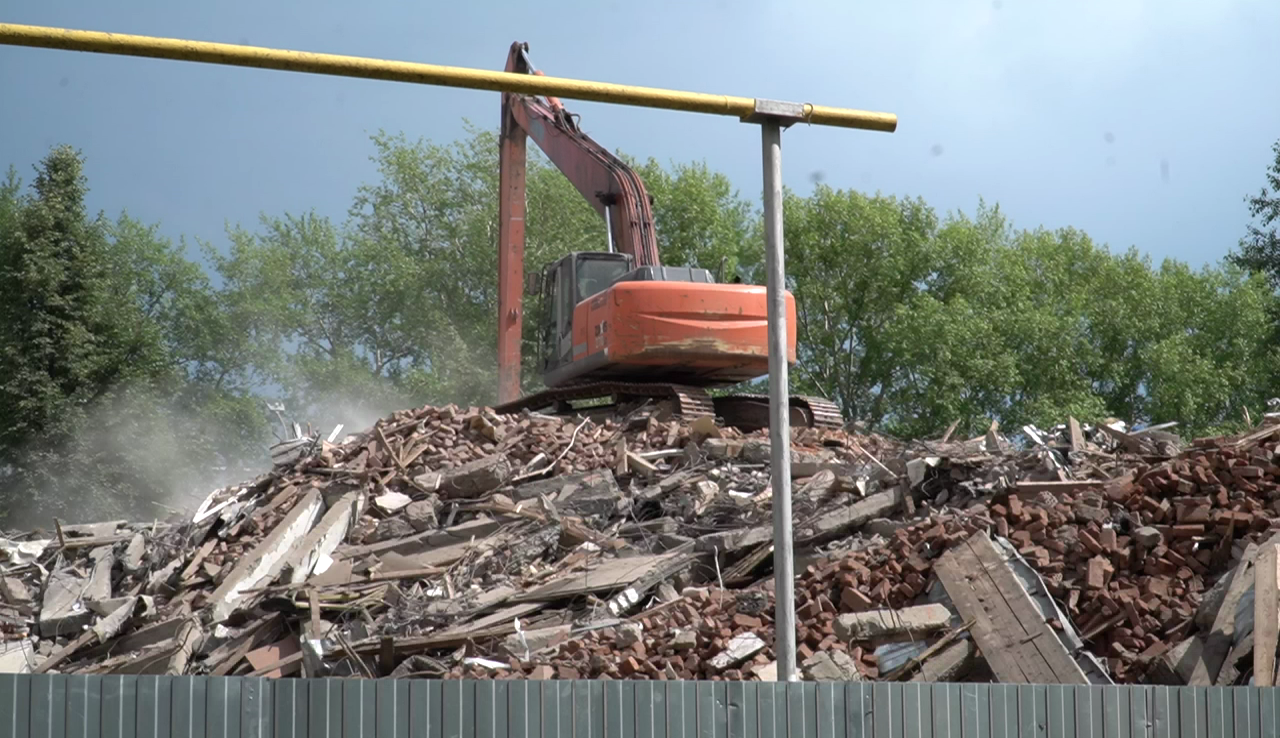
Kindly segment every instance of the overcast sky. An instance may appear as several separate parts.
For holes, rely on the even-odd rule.
[[[940,210],[973,210],[980,198],[999,203],[1017,226],[1078,227],[1118,250],[1134,245],[1158,259],[1169,255],[1198,264],[1219,259],[1238,242],[1248,214],[1241,198],[1261,187],[1272,144],[1280,135],[1280,103],[1274,67],[1280,4],[1272,0],[862,0],[830,1],[712,0],[457,2],[228,0],[200,4],[153,0],[5,0],[1,21],[238,43],[498,69],[512,40],[528,41],[535,64],[554,75],[894,112],[901,119],[896,134],[797,126],[783,137],[786,184],[806,192],[815,176],[836,187],[922,197]],[[165,232],[222,241],[225,223],[254,224],[259,213],[305,210],[343,217],[358,183],[374,179],[368,136],[379,128],[444,141],[460,136],[464,119],[496,126],[498,94],[49,50],[0,47],[0,166],[14,163],[29,182],[32,165],[55,143],[71,143],[87,155],[93,207],[161,222]],[[730,119],[578,102],[569,104],[590,134],[607,147],[666,161],[700,159],[731,176],[744,194],[756,200],[760,186],[758,130]]]

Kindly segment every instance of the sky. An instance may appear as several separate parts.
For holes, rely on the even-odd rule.
[[[891,112],[900,117],[895,134],[804,126],[789,129],[783,137],[784,182],[804,193],[816,179],[834,187],[922,198],[939,210],[973,212],[981,199],[999,205],[1016,227],[1081,228],[1099,242],[1199,264],[1220,260],[1237,244],[1249,216],[1243,198],[1260,189],[1280,127],[1280,97],[1271,65],[1280,7],[1274,0],[844,0],[708,0],[473,2],[223,0],[217,3],[65,0],[1,1],[0,22],[175,37],[501,70],[511,41],[528,41],[532,60],[550,75]],[[52,50],[0,47],[0,166],[14,164],[28,182],[34,165],[54,144],[69,143],[85,153],[93,208],[161,223],[162,232],[224,243],[227,224],[254,225],[260,215],[309,210],[343,219],[358,185],[375,180],[369,136],[381,129],[444,142],[463,136],[464,121],[496,127],[500,102],[496,93]],[[588,133],[608,148],[664,161],[701,160],[730,176],[743,195],[758,200],[761,184],[759,130],[729,118],[570,101]]]

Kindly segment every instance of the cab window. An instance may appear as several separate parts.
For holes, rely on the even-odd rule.
[[[577,264],[578,303],[591,297],[607,288],[628,271],[628,261],[621,259],[581,258]]]

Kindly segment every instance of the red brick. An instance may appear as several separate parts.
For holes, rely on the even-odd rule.
[[[548,680],[553,678],[555,674],[555,670],[550,665],[540,665],[533,668],[530,672],[528,678],[534,680]]]
[[[1086,576],[1086,586],[1090,588],[1099,590],[1105,587],[1111,566],[1106,560],[1099,557],[1095,557],[1089,560]]]
[[[873,601],[857,589],[851,588],[845,588],[841,595],[841,604],[845,607],[854,612],[861,612],[873,608]]]

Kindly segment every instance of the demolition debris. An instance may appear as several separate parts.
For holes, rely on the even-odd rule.
[[[768,437],[720,427],[710,418],[681,422],[654,406],[620,417],[498,416],[485,409],[449,407],[398,412],[357,436],[296,439],[276,448],[274,471],[248,483],[216,491],[192,514],[162,522],[69,524],[0,540],[0,672],[543,679],[775,679]],[[798,662],[804,679],[1050,683],[1273,684],[1276,680],[1280,421],[1269,417],[1246,436],[1182,442],[1164,426],[1134,431],[1121,424],[1022,429],[1016,445],[993,428],[978,438],[905,443],[851,432],[796,430],[793,437]]]

